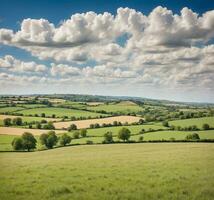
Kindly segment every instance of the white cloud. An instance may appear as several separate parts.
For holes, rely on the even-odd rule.
[[[17,32],[7,29],[0,29],[0,43],[6,45],[15,46],[25,50],[42,60],[51,59],[52,64],[47,66],[31,62],[20,61],[8,55],[0,59],[0,70],[5,74],[16,76],[15,72],[22,73],[31,73],[32,80],[44,77],[50,77],[44,80],[52,83],[56,80],[60,83],[74,82],[79,83],[111,84],[124,83],[135,86],[153,85],[153,87],[160,86],[174,88],[183,87],[192,88],[214,88],[213,80],[214,70],[214,47],[213,43],[214,35],[214,10],[212,10],[200,15],[187,8],[183,8],[179,14],[175,14],[170,10],[159,6],[146,16],[141,12],[128,8],[118,8],[116,16],[109,13],[97,14],[93,12],[72,15],[71,18],[64,21],[57,27],[46,19],[25,19],[21,24],[21,29]]]

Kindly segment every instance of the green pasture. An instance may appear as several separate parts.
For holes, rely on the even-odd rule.
[[[24,115],[36,115],[34,114],[41,115],[43,113],[45,113],[46,117],[51,117],[54,113],[56,116],[57,117],[61,117],[65,116],[72,117],[72,116],[77,117],[92,117],[105,116],[104,114],[97,113],[86,111],[72,109],[60,108],[52,107],[48,107],[50,108],[39,108],[27,109],[16,112],[16,113],[20,113]]]
[[[172,125],[177,126],[186,127],[190,126],[195,125],[199,128],[201,129],[203,125],[204,124],[206,123],[210,125],[210,127],[213,127],[214,129],[214,117],[204,117],[202,118],[197,118],[185,119],[181,120],[169,121],[169,124]]]
[[[214,145],[202,143],[160,143],[156,144],[124,144],[102,145],[88,145],[60,148],[47,151],[34,152],[30,153],[0,153],[0,186],[0,199],[4,200],[21,200],[25,199],[32,200],[65,200],[70,199],[77,200],[81,199],[94,200],[122,199],[147,200],[155,199],[168,200],[188,199],[189,200],[209,200],[213,199],[214,193],[214,175],[213,171],[214,165]]]

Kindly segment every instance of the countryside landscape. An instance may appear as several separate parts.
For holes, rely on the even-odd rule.
[[[60,0],[28,1],[2,0],[0,8],[0,200],[7,200],[110,200],[212,200],[214,196],[214,102],[214,67],[213,63],[214,53],[214,5],[211,0],[199,1],[117,1],[78,1]]]

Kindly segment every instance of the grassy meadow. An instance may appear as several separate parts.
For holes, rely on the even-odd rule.
[[[57,117],[65,117],[63,116],[72,117],[98,117],[102,115],[102,116],[106,116],[107,115],[93,112],[78,110],[74,109],[58,108],[54,107],[51,107],[47,108],[39,108],[27,109],[16,112],[17,113],[25,115],[36,115],[34,114],[41,115],[43,113],[45,113],[46,117],[51,117],[54,113],[56,116]]]
[[[194,200],[198,199],[203,200],[209,200],[213,199],[214,193],[214,176],[213,172],[214,164],[214,144],[192,143],[166,143],[160,143],[158,144],[126,144],[79,146],[54,149],[55,150],[26,153],[0,153],[0,186],[0,199],[15,200],[21,200],[26,199],[31,200],[35,200],[39,199],[44,200],[55,199],[59,200],[76,199],[105,199],[139,199],[149,200],[153,199],[172,200],[183,199]]]
[[[188,119],[180,120],[170,121],[169,124],[171,125],[183,127],[187,127],[190,126],[195,125],[199,128],[201,129],[204,123],[205,125],[205,123],[209,124],[210,127],[214,128],[214,117],[205,117],[201,118],[196,118]]]

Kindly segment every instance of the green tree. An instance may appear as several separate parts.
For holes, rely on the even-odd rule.
[[[57,144],[58,139],[56,135],[55,131],[50,131],[46,134],[47,133],[43,133],[40,137],[41,144],[45,145],[48,149],[50,149]]]
[[[109,131],[105,133],[104,136],[104,143],[112,143],[113,141],[113,137],[112,132]]]
[[[145,137],[141,136],[139,138],[139,142],[142,142],[144,138]]]
[[[77,130],[77,126],[75,124],[71,124],[68,128],[68,130],[69,132],[73,130]]]
[[[13,119],[13,124],[19,126],[23,125],[22,124],[22,118],[18,117]]]
[[[38,129],[41,129],[42,128],[41,123],[38,122],[36,125],[37,130]]]
[[[169,127],[169,125],[168,121],[163,121],[162,124],[163,126],[168,127]]]
[[[202,128],[205,130],[209,130],[210,128],[209,124],[205,124],[207,123],[203,124]]]
[[[3,120],[4,126],[10,126],[11,124],[11,118],[6,118]]]
[[[87,135],[87,129],[81,129],[80,132],[81,137],[86,137]]]
[[[70,143],[72,138],[68,135],[65,133],[60,137],[59,141],[60,143],[60,145],[65,146]]]
[[[12,142],[13,149],[16,150],[23,150],[23,141],[21,137],[16,137],[18,138],[14,138]]]
[[[54,130],[55,128],[53,124],[54,123],[50,121],[42,127],[45,129]]]
[[[124,127],[123,128],[119,130],[118,134],[118,138],[124,141],[128,141],[130,137],[131,133],[130,130]]]
[[[73,134],[73,138],[76,139],[78,139],[80,135],[79,131],[75,131]]]
[[[199,140],[200,138],[198,134],[196,133],[192,133],[194,134],[188,134],[186,137],[187,140]]]
[[[32,136],[34,135],[28,132],[24,132],[26,133],[23,133],[21,137],[22,141],[23,149],[27,149],[25,150],[30,151],[31,149],[35,149],[36,148],[36,144],[37,142],[34,136]]]

